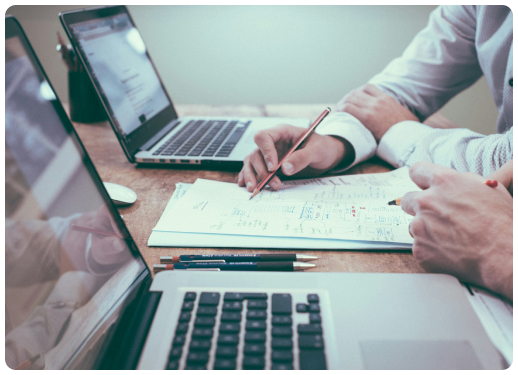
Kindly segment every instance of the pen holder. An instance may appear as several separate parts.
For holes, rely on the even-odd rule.
[[[90,79],[87,72],[83,70],[79,71],[68,71],[68,82],[70,109],[70,117],[72,121],[84,123],[93,123],[107,120],[106,112]]]

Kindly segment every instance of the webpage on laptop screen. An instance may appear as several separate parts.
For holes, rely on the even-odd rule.
[[[71,25],[74,34],[86,58],[91,71],[98,81],[103,94],[109,103],[109,108],[121,135],[126,136],[169,105],[168,98],[146,53],[146,47],[138,31],[131,23],[127,14],[122,14],[100,20],[88,21]]]

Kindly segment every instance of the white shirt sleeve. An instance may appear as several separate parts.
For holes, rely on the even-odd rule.
[[[495,171],[508,161],[513,159],[513,128],[503,134],[496,134],[485,136],[466,129],[436,129],[414,121],[403,121],[390,128],[381,139],[376,154],[380,157],[396,167],[409,166],[418,161],[428,161],[464,172],[470,171],[485,176]]]
[[[415,36],[413,40],[405,50],[402,56],[395,59],[380,73],[373,77],[369,82],[389,94],[415,114],[419,120],[423,121],[439,109],[454,96],[471,85],[483,75],[479,64],[475,42],[475,37],[477,25],[475,6],[440,6],[431,13],[427,26]]]
[[[329,135],[343,138],[350,142],[354,149],[355,153],[355,158],[353,163],[342,169],[340,166],[329,172],[334,173],[340,173],[363,161],[368,159],[375,155],[377,144],[375,139],[369,130],[362,125],[360,121],[348,113],[342,112],[335,112],[327,117],[317,128],[315,132],[322,135]]]

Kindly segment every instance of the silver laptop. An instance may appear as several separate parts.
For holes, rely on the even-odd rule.
[[[272,118],[212,117],[192,116],[178,117],[174,107],[160,79],[138,30],[125,6],[111,6],[109,7],[93,8],[61,13],[60,19],[72,43],[95,86],[108,115],[109,120],[129,161],[138,163],[179,164],[235,168],[242,166],[243,159],[256,147],[253,138],[256,132],[284,123],[289,123],[296,126],[306,127],[310,124],[308,119]],[[164,48],[174,48],[165,41]],[[210,65],[209,58],[206,66]]]
[[[6,193],[5,268],[6,364],[12,368],[49,369],[413,369],[497,369],[505,367],[499,354],[492,345],[469,302],[466,288],[451,276],[428,274],[302,273],[258,272],[162,271],[152,279],[148,269],[45,75],[21,28],[13,17],[6,19],[5,57],[6,81],[5,99]]]

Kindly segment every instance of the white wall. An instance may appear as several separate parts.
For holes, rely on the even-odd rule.
[[[434,6],[129,6],[130,11],[146,43],[163,81],[174,103],[235,104],[310,103],[334,103],[350,90],[361,85],[378,72],[392,59],[400,54],[418,31],[425,26],[429,15]],[[55,50],[57,30],[63,32],[58,19],[58,12],[83,6],[13,6],[6,11],[19,19],[61,99],[67,102],[66,71]],[[451,101],[442,111],[457,124],[487,134],[494,133],[497,113],[485,80],[481,79],[477,84]]]

